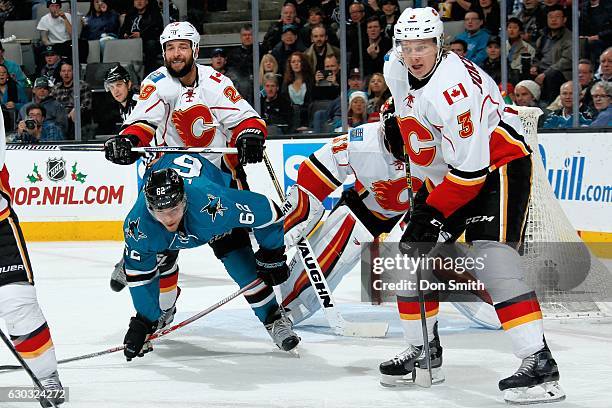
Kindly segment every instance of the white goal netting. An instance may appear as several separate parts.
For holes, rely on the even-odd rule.
[[[612,316],[612,274],[606,267],[589,249],[579,236],[562,209],[547,179],[538,145],[537,124],[538,118],[543,112],[537,108],[518,108],[520,117],[525,129],[527,141],[533,150],[533,181],[525,237],[523,260],[526,271],[527,283],[535,289],[544,315],[549,318],[569,319],[574,318],[602,318]]]

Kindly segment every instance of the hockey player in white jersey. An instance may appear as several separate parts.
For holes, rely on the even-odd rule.
[[[105,144],[105,154],[107,159],[117,164],[127,165],[135,162],[141,156],[131,151],[132,147],[139,146],[237,147],[238,155],[204,154],[206,158],[225,172],[231,173],[233,179],[231,187],[247,190],[246,177],[242,165],[259,162],[263,159],[264,142],[267,131],[265,123],[251,106],[241,96],[228,78],[208,66],[197,64],[200,36],[194,26],[187,22],[175,22],[166,26],[160,38],[164,59],[164,66],[148,75],[142,82],[136,105],[124,122],[120,135],[109,139]],[[247,264],[255,260],[247,229],[237,228],[210,241],[210,246],[229,272],[241,270],[244,266],[237,260],[242,260]],[[176,299],[181,290],[177,287],[178,277],[177,250],[171,250],[159,255],[160,287],[160,302],[167,318],[159,327],[169,323],[174,315]],[[111,278],[111,287],[117,292],[126,285],[123,264],[119,263]],[[272,288],[266,285],[261,291],[247,296],[247,300],[254,302],[273,293]],[[227,256],[234,251],[240,251],[242,256]]]
[[[285,246],[292,247],[304,236],[308,236],[317,225],[324,213],[322,201],[342,184],[351,174],[356,177],[355,187],[343,192],[341,199],[323,224],[309,239],[332,291],[341,280],[359,262],[362,243],[371,242],[382,233],[389,233],[408,209],[407,188],[402,150],[403,146],[397,123],[393,118],[393,107],[389,100],[382,109],[382,122],[370,123],[351,129],[348,134],[337,137],[312,154],[299,166],[296,184],[291,187],[283,206],[285,217]],[[293,323],[299,323],[321,308],[298,254],[290,262],[291,273],[289,280],[280,286],[284,305],[289,308]]]
[[[64,402],[64,394],[57,370],[57,361],[49,327],[37,300],[32,267],[17,215],[11,205],[9,178],[9,174],[5,165],[6,143],[3,115],[0,110],[0,317],[4,320],[15,349],[24,360],[45,389],[49,391],[49,399],[58,406]],[[43,407],[53,406],[46,399],[40,402]]]
[[[423,253],[434,247],[442,228],[455,234],[464,231],[466,241],[472,244],[474,256],[484,256],[485,268],[476,274],[490,293],[503,328],[510,337],[515,355],[523,361],[515,374],[500,381],[499,386],[507,402],[524,403],[557,401],[566,397],[557,382],[560,374],[544,339],[541,311],[535,293],[524,282],[517,249],[522,241],[531,184],[531,152],[523,137],[523,129],[516,111],[506,106],[495,82],[483,71],[470,61],[442,49],[443,25],[436,10],[427,7],[418,9],[408,8],[403,12],[394,28],[394,47],[387,57],[384,68],[385,79],[396,102],[396,109],[412,171],[424,177],[422,186],[416,194],[410,219],[401,239],[400,249],[406,254],[414,255],[416,244],[424,245]],[[424,366],[423,349],[417,292],[404,292],[399,306],[409,347],[394,358],[381,364],[382,384],[393,385],[414,377],[414,366]],[[438,305],[435,292],[425,290],[426,310],[434,382],[442,381],[442,351],[436,328]]]
[[[381,109],[381,122],[365,124],[351,130],[348,134],[337,137],[323,146],[300,165],[296,184],[291,187],[283,206],[285,213],[285,243],[287,247],[293,246],[303,237],[307,235],[331,290],[335,289],[344,276],[356,266],[360,259],[363,244],[370,242],[384,233],[389,233],[405,215],[409,208],[403,143],[395,113],[393,99],[389,98]],[[295,324],[300,323],[318,310],[320,304],[305,271],[300,257],[297,253],[290,263],[291,271],[290,278],[280,286],[284,306],[288,308]],[[499,322],[492,307],[481,302],[474,295],[474,302],[455,304],[461,312],[484,327],[498,329]],[[355,186],[343,192],[342,197],[323,224],[309,236],[323,215],[322,201],[351,175],[356,178]],[[417,174],[412,174],[413,184],[418,187],[422,184]]]

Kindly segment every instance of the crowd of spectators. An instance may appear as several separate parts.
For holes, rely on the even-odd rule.
[[[255,94],[261,104],[261,113],[274,133],[327,132],[337,130],[342,124],[340,92],[341,84],[340,26],[345,23],[347,36],[348,126],[379,120],[378,111],[390,94],[382,74],[385,56],[392,48],[393,28],[401,14],[398,0],[359,0],[346,2],[347,21],[341,22],[337,0],[288,0],[282,4],[277,20],[270,24],[260,44],[253,40],[258,37],[249,23],[239,26],[240,44],[227,48],[216,48],[206,55],[211,66],[231,79],[244,98],[253,105]],[[6,122],[14,127],[16,141],[73,139],[75,114],[73,94],[71,39],[72,23],[81,27],[79,43],[83,63],[88,51],[87,41],[99,41],[102,53],[107,42],[118,39],[141,38],[143,47],[143,76],[163,64],[159,37],[163,29],[162,0],[91,0],[88,12],[77,17],[62,9],[61,0],[0,0],[0,27],[5,20],[33,18],[41,3],[47,5],[48,11],[37,24],[42,39],[36,49],[36,71],[28,77],[15,62],[6,59],[0,42],[0,96]],[[502,55],[500,32],[500,5],[498,0],[429,0],[427,4],[438,10],[444,21],[457,21],[464,29],[446,40],[446,46],[453,52],[476,63],[497,82],[501,83],[501,66],[507,63],[508,87],[503,90],[508,102],[523,106],[537,106],[545,111],[539,125],[548,128],[572,126],[572,107],[571,0],[510,0],[506,2],[508,9],[506,55]],[[610,126],[612,59],[612,2],[600,0],[579,0],[580,54],[579,70],[580,96],[580,125]],[[209,0],[189,0],[189,17],[199,30],[203,28],[202,21],[192,9],[225,10],[228,2]],[[93,123],[91,86],[81,80],[80,110],[83,123]],[[253,44],[259,46],[260,64],[258,73],[253,71]],[[170,4],[171,21],[179,19],[177,6]],[[253,88],[255,75],[260,79],[258,94]],[[42,118],[35,128],[25,125]]]
[[[502,55],[500,32],[500,5],[498,0],[431,0],[427,3],[438,10],[445,21],[459,21],[463,23],[463,30],[447,40],[449,50],[476,63],[501,86],[502,63],[508,66],[508,88],[502,91],[510,104],[541,107],[545,113],[539,125],[549,127],[572,127],[570,81],[572,77],[571,16],[571,2],[564,0],[511,0],[507,2],[507,55]],[[287,131],[310,128],[317,132],[337,129],[341,123],[339,112],[339,14],[336,1],[287,1],[283,4],[279,19],[267,32],[262,45],[263,51],[272,53],[262,57],[263,65],[278,66],[278,70],[262,68],[260,78],[265,72],[276,73],[280,92],[294,109],[293,113],[271,120]],[[393,28],[401,11],[396,0],[360,0],[347,3],[347,41],[349,125],[378,119],[378,108],[389,94],[381,74],[385,55],[392,47]],[[579,5],[580,37],[580,125],[611,126],[606,120],[610,98],[605,83],[609,84],[612,37],[612,3],[598,0],[581,0]],[[313,78],[299,83],[312,102],[308,109],[295,94],[294,80],[286,75],[286,60],[297,52],[307,57],[301,63],[302,73],[312,72]],[[353,91],[364,91],[366,96],[363,112],[358,99],[351,99]],[[597,89],[597,107],[592,97],[592,90]],[[353,86],[358,79],[361,85]],[[593,120],[601,114],[600,121]],[[288,40],[283,37],[288,32]],[[265,86],[262,90],[265,99]]]

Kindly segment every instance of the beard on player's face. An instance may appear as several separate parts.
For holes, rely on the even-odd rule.
[[[181,78],[188,74],[192,70],[194,63],[193,55],[189,57],[174,57],[173,59],[165,58],[165,65],[170,75],[176,78]],[[172,67],[173,63],[177,63],[178,62],[182,62],[184,63],[183,67],[177,70]]]

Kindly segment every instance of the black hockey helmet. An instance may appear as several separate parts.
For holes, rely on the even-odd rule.
[[[394,102],[392,97],[389,97],[382,106],[380,112],[380,119],[382,123],[382,130],[386,146],[396,159],[401,161],[405,161],[404,144],[395,112]]]
[[[110,84],[119,81],[123,81],[127,84],[131,79],[128,71],[120,63],[116,63],[118,64],[109,69],[105,75],[104,82],[105,89],[108,93],[108,84]]]
[[[155,171],[149,176],[144,189],[147,206],[150,211],[167,209],[175,207],[185,200],[184,182],[181,176],[172,168],[168,168]]]

